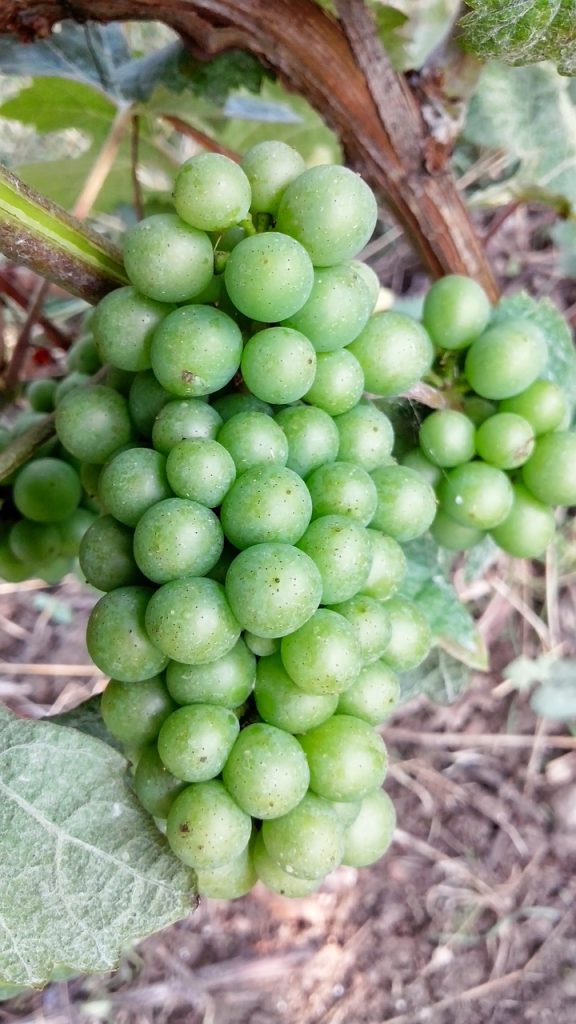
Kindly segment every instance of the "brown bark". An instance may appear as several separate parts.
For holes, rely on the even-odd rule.
[[[338,0],[341,24],[310,0],[72,0],[5,0],[0,7],[0,32],[13,32],[24,40],[48,35],[56,22],[73,16],[77,21],[161,20],[180,33],[191,49],[205,58],[236,46],[250,51],[279,75],[287,86],[305,96],[340,136],[348,160],[383,198],[409,236],[433,278],[448,272],[467,274],[477,279],[494,299],[498,291],[491,269],[449,170],[427,166],[427,145],[430,141],[417,104],[404,79],[393,72],[375,36],[371,19],[361,0]]]

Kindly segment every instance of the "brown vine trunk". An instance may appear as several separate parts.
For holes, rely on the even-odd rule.
[[[404,79],[392,70],[376,38],[372,21],[361,0],[336,0],[341,22],[336,21],[311,0],[73,0],[5,0],[0,7],[0,32],[13,32],[24,40],[47,35],[56,22],[73,16],[77,21],[161,20],[180,33],[197,54],[209,57],[235,46],[250,51],[279,75],[286,85],[307,98],[339,135],[348,159],[383,198],[413,242],[433,278],[449,272],[467,274],[480,281],[492,299],[498,295],[493,274],[450,171],[444,169],[435,174],[427,167],[428,137],[417,103]]]

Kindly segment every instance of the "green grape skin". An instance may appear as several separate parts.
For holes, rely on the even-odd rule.
[[[509,470],[519,467],[527,461],[534,449],[535,437],[532,426],[528,421],[514,413],[499,412],[485,420],[483,424],[478,428],[476,436],[476,445],[479,456],[487,463],[495,466],[500,469]]]
[[[555,528],[554,510],[534,497],[521,483],[513,484],[514,500],[509,514],[491,533],[492,538],[502,550],[516,558],[527,558],[534,559],[542,556],[553,539]]]
[[[368,472],[360,466],[345,461],[336,461],[324,465],[313,471],[308,477],[306,482],[312,501],[312,517],[316,518],[330,514],[348,517],[366,526],[370,523],[376,511],[378,500],[376,487]]]
[[[303,397],[306,402],[321,409],[333,417],[339,416],[353,409],[361,399],[364,389],[364,375],[359,362],[347,347],[333,352],[319,353],[316,362],[316,371],[312,385]]]
[[[430,486],[435,488],[442,478],[442,472],[441,468],[430,461],[419,446],[406,451],[400,460],[400,464],[418,473]]]
[[[75,557],[78,555],[81,542],[87,530],[97,518],[94,512],[80,506],[71,516],[66,519],[59,522],[57,527],[60,541],[61,554],[66,557]]]
[[[88,334],[77,339],[67,352],[66,361],[66,366],[69,373],[76,372],[89,376],[97,372],[101,364],[101,359],[99,355],[96,341],[92,336]],[[90,325],[91,329],[93,328],[95,313],[93,309]]]
[[[153,594],[146,610],[146,631],[152,642],[167,658],[185,664],[196,665],[207,664],[220,658],[233,648],[239,638],[241,630],[226,599],[223,586],[208,578],[183,577],[164,584]]]
[[[434,355],[433,345],[424,327],[407,314],[390,311],[372,314],[363,330],[347,349],[358,359],[364,374],[366,391],[377,395],[390,397],[399,395],[412,387],[430,370]]]
[[[35,568],[35,574],[43,581],[51,585],[59,583],[63,580],[65,576],[74,571],[74,560],[64,557],[60,557]]]
[[[286,872],[300,878],[321,879],[340,865],[344,850],[344,835],[342,823],[330,803],[313,794],[306,794],[298,805],[285,815],[262,823],[262,837],[268,853]]]
[[[343,616],[332,610],[321,608],[305,624],[281,640],[281,660],[289,676],[304,693],[316,695],[340,694],[356,679],[362,666],[362,654],[357,632],[352,624]]]
[[[289,404],[298,400],[309,390],[313,383],[316,370],[316,353],[310,341],[300,332],[284,326],[276,326],[257,332],[248,341],[244,348],[241,364],[241,371],[245,384],[254,395],[267,402],[275,404]]]
[[[378,468],[371,474],[378,492],[378,506],[370,525],[400,542],[406,542],[422,535],[430,526],[436,513],[437,502],[434,490],[415,470],[400,465],[391,465]]]
[[[33,566],[29,563],[25,563],[16,557],[11,548],[7,537],[0,538],[0,578],[5,581],[15,583],[24,581],[34,576],[35,570]]]
[[[288,457],[288,444],[285,434],[271,416],[258,411],[244,411],[231,416],[220,429],[217,436],[219,444],[223,446],[231,456],[237,475],[263,464],[270,464],[282,467],[286,464]]]
[[[430,529],[431,534],[439,546],[452,551],[465,551],[471,549],[483,539],[485,532],[479,529],[458,523],[447,514],[442,508],[438,508],[435,518]]]
[[[153,422],[151,436],[153,447],[165,456],[182,440],[215,440],[222,423],[221,417],[213,407],[200,399],[189,398],[172,400],[163,405]]]
[[[241,166],[249,181],[251,189],[251,209],[253,213],[267,213],[273,215],[277,213],[279,203],[284,192],[289,183],[305,171],[306,167],[304,160],[296,150],[281,141],[263,141],[252,146],[243,157]]]
[[[485,330],[491,315],[491,307],[489,299],[484,290],[476,281],[461,275],[447,275],[433,284],[426,294],[423,310],[423,322],[435,345],[442,349],[453,350],[461,350],[466,348]]]
[[[293,682],[283,665],[279,652],[266,656],[260,657],[257,665],[254,698],[257,710],[264,722],[292,734],[302,733],[323,723],[335,712],[339,696],[335,694],[305,692]]]
[[[83,386],[89,384],[90,380],[90,375],[77,371],[73,371],[58,382],[54,395],[54,406],[57,408],[65,396]]]
[[[81,486],[79,477],[73,467],[59,459],[47,457],[34,459],[23,466],[15,478],[12,495],[15,506],[24,517],[39,523],[59,522],[68,518],[77,508],[81,498]]]
[[[246,701],[254,687],[256,675],[256,659],[242,638],[226,654],[206,665],[197,666],[181,664],[174,661],[169,662],[166,672],[166,678],[168,690],[174,700],[180,705],[201,704],[217,705],[232,709],[239,707]]]
[[[419,431],[419,443],[424,454],[429,461],[442,468],[450,468],[465,463],[474,457],[476,451],[474,423],[466,416],[456,410],[446,409],[433,412],[424,419]]]
[[[286,326],[302,332],[310,341],[317,352],[327,352],[341,348],[351,343],[363,329],[373,309],[372,294],[362,275],[353,263],[315,269],[313,287],[308,299],[301,309],[284,322]]]
[[[118,588],[143,583],[143,577],[133,557],[133,530],[120,523],[110,515],[104,515],[97,518],[86,532],[80,545],[79,556],[80,567],[87,583],[101,591],[112,591]]]
[[[242,550],[257,544],[272,542],[295,544],[303,535],[310,521],[312,513],[312,501],[306,485],[296,473],[288,469],[271,465],[261,465],[242,474],[232,486],[223,501],[220,512],[221,523],[226,537],[236,547]]]
[[[227,422],[231,418],[239,413],[250,412],[257,412],[272,416],[274,411],[270,405],[253,395],[240,392],[225,394],[212,400],[212,406],[219,414],[223,422]]]
[[[166,668],[169,658],[152,643],[145,626],[145,613],[153,592],[149,587],[125,586],[106,593],[93,608],[88,621],[86,639],[88,651],[93,661],[103,673],[122,682],[139,682],[157,675]]]
[[[41,378],[31,381],[26,388],[26,397],[34,411],[45,413],[50,412],[54,409],[54,401],[57,382],[52,378]]]
[[[369,265],[362,261],[358,260],[354,260],[350,263],[361,277],[369,290],[371,302],[371,311],[374,311],[380,295],[380,281],[378,275]]]
[[[275,323],[287,319],[303,306],[310,294],[313,283],[313,267],[307,252],[297,241],[286,234],[275,231],[248,237],[239,243],[229,255],[224,272],[225,285],[231,301],[240,312],[251,319],[265,323]]]
[[[254,886],[258,880],[252,861],[250,848],[248,844],[239,856],[218,867],[210,869],[196,869],[196,878],[198,892],[205,897],[215,899],[237,899],[247,894]]]
[[[379,660],[364,666],[355,682],[343,693],[339,696],[337,713],[361,719],[373,726],[379,725],[386,721],[399,702],[400,696],[400,683],[396,674],[383,661]]]
[[[117,520],[127,526],[135,527],[144,513],[158,502],[173,497],[166,475],[166,458],[151,448],[131,448],[114,456],[104,467],[98,481],[98,496],[103,508]]]
[[[376,224],[377,214],[376,200],[370,189],[360,177],[345,167],[332,165],[313,167],[300,175],[285,189],[278,209],[277,226],[278,230],[294,237],[307,249],[315,266],[322,267],[332,266],[353,258],[363,247],[370,238]]]
[[[40,566],[60,556],[62,547],[57,525],[50,523],[42,523],[22,518],[11,527],[8,537],[8,543],[15,557],[25,563],[29,563]]]
[[[298,405],[282,409],[275,415],[275,420],[285,434],[288,449],[286,465],[304,479],[320,466],[335,460],[338,454],[339,436],[334,420],[324,411],[314,406]]]
[[[576,433],[569,431],[559,431],[538,437],[532,456],[522,468],[522,479],[528,490],[541,502],[548,505],[570,506],[576,504]]]
[[[221,231],[213,232],[212,236],[215,247],[219,252],[229,252],[247,236],[247,232],[245,228],[240,225],[236,225]],[[219,276],[222,277],[221,273]]]
[[[127,682],[111,679],[102,695],[100,709],[104,724],[113,737],[128,747],[137,748],[152,743],[156,738],[163,724],[174,711],[176,707],[167,690],[163,675],[159,675],[137,682]]]
[[[522,417],[530,423],[536,436],[551,432],[560,428],[565,421],[569,413],[567,399],[561,387],[552,381],[546,380],[535,380],[526,390],[511,398],[506,399],[499,404],[499,411],[514,413]]]
[[[270,857],[265,846],[261,831],[256,835],[252,849],[252,861],[258,878],[268,889],[285,897],[292,898],[300,898],[308,895],[315,891],[320,884],[321,879],[301,879],[285,871]]]
[[[217,868],[240,856],[249,842],[251,831],[251,819],[234,801],[220,780],[209,781],[188,785],[173,801],[167,817],[166,836],[171,849],[183,863],[193,868],[204,869]]]
[[[361,588],[361,593],[377,600],[384,601],[393,595],[401,584],[406,572],[406,558],[402,549],[397,541],[378,530],[368,529],[366,533],[370,544],[371,564],[368,576]]]
[[[335,421],[339,436],[338,458],[343,461],[355,463],[370,472],[379,467],[391,454],[394,443],[394,433],[392,425],[388,417],[369,401],[360,400],[354,408],[336,418]]]
[[[393,597],[387,602],[386,607],[391,627],[391,636],[382,660],[394,670],[399,672],[406,671],[416,668],[429,653],[432,642],[431,630],[426,616],[414,602],[400,597]]]
[[[353,627],[358,638],[363,663],[366,665],[379,659],[386,649],[390,638],[390,625],[385,607],[381,602],[362,594],[358,594],[345,602],[332,606],[332,610],[345,617]]]
[[[381,738],[367,722],[348,715],[337,714],[321,725],[300,737],[299,741],[306,755],[310,771],[310,790],[327,800],[342,801],[353,801],[360,800],[384,781],[387,769],[387,755],[386,748]]]
[[[167,480],[174,493],[180,498],[185,498],[211,508],[219,507],[236,478],[236,468],[232,457],[225,447],[213,440],[198,438],[187,438],[177,443],[168,454],[166,465]]]
[[[489,417],[493,415],[497,410],[496,404],[476,395],[469,395],[463,399],[462,406],[462,410],[467,417],[472,421],[477,428]],[[502,404],[499,408],[502,409]]]
[[[152,370],[145,370],[137,373],[133,380],[128,393],[128,404],[130,416],[140,434],[145,437],[151,436],[154,423],[157,416],[165,404],[174,398],[169,392],[165,390],[155,376]]]
[[[146,811],[158,819],[166,819],[175,797],[186,788],[186,783],[170,774],[161,760],[156,745],[154,744],[144,748],[138,759],[133,781],[134,789],[139,801]]]
[[[490,328],[474,341],[467,354],[465,365],[465,375],[472,389],[481,397],[493,400],[507,399],[520,393],[529,387],[541,373],[546,365],[548,352],[545,338],[538,327],[529,320],[511,319]]]
[[[331,515],[318,518],[312,522],[299,542],[298,547],[312,559],[319,571],[322,583],[322,603],[329,605],[337,604],[347,600],[360,591],[368,579],[371,561],[371,550],[370,541],[364,528],[358,523],[345,517]]]
[[[244,640],[249,650],[259,657],[267,657],[279,651],[280,645],[280,640],[273,638],[265,638],[246,630],[243,634]]]
[[[373,793],[368,794],[362,801],[357,819],[346,829],[342,863],[354,867],[364,867],[374,863],[384,855],[391,843],[396,825],[396,814],[394,806],[387,793],[376,788]]]
[[[224,707],[210,704],[194,704],[179,708],[167,717],[161,726],[157,741],[160,758],[172,775],[187,782],[203,782],[216,777],[221,771],[239,733],[239,721],[233,711]]]
[[[95,509],[98,513],[102,510],[97,495],[98,481],[102,469],[101,465],[82,462],[79,467],[79,474],[84,496],[85,502],[90,504],[90,507]]]
[[[449,471],[441,482],[438,491],[441,509],[461,525],[482,530],[489,530],[499,525],[509,513],[513,499],[512,486],[508,477],[503,471],[480,461],[474,461]]]
[[[303,551],[288,544],[266,543],[253,546],[242,552],[232,562],[226,577],[226,593],[232,609],[243,628],[264,638],[277,638],[291,633],[310,618],[319,606],[322,595],[322,579],[314,561]]]
[[[126,398],[128,398],[129,392],[136,375],[136,373],[113,366],[109,366],[103,379],[103,383],[119,393]]]
[[[307,762],[299,742],[289,733],[264,723],[257,723],[248,726],[241,731],[224,766],[222,776],[226,788],[239,807],[248,814],[262,820],[280,817],[298,805],[308,789],[309,773]]]
[[[181,166],[176,177],[173,196],[176,212],[183,221],[195,228],[205,231],[222,231],[237,224],[248,216],[251,200],[250,183],[243,169],[227,157],[216,153],[205,152],[193,157]]]
[[[222,528],[216,515],[209,509],[197,502],[179,498],[170,498],[159,502],[147,510],[139,520],[134,533],[134,556],[139,569],[153,582],[160,584],[185,576],[203,576],[213,568],[222,553],[224,542]]]
[[[225,386],[234,376],[239,368],[242,351],[242,337],[239,327],[227,314],[210,306],[196,305],[186,305],[165,317],[155,332],[151,349],[151,360],[153,372],[161,385],[172,395],[182,398],[191,398],[209,395]]]
[[[214,262],[212,244],[208,234],[185,223],[175,214],[167,213],[146,217],[127,231],[124,238],[123,254],[126,271],[131,282],[141,295],[167,303],[188,302],[209,285],[214,274]]]
[[[89,385],[70,392],[62,399],[56,409],[55,420],[56,433],[61,443],[68,452],[81,461],[99,464],[105,463],[116,450],[131,440],[132,428],[126,400],[112,389],[104,385]]]
[[[93,321],[94,334],[99,357],[102,363],[109,363],[120,369],[133,372],[149,369],[151,365],[150,352],[153,332],[165,316],[175,307],[158,302],[139,293],[132,287],[124,287],[112,291],[101,300],[95,310]]]
[[[224,584],[228,570],[232,562],[237,554],[237,550],[225,540],[223,550],[221,555],[217,562],[207,575],[217,583]]]

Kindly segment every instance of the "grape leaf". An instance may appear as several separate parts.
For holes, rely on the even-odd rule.
[[[469,0],[466,4],[473,10],[461,20],[465,43],[475,54],[483,58],[496,58],[512,64],[529,64],[551,59],[556,62],[561,73],[565,75],[576,75],[576,0]]]
[[[56,78],[38,76],[31,84],[0,106],[0,116],[33,126],[41,133],[54,132],[69,128],[78,128],[96,141],[102,142],[109,131],[111,123],[116,113],[116,104],[92,85]]]
[[[372,0],[371,4],[374,14],[380,39],[388,53],[395,69],[403,71],[421,68],[429,56],[449,31],[460,7],[460,0],[389,0],[385,3],[380,0]]]
[[[123,747],[107,730],[101,715],[100,706],[101,701],[99,695],[81,703],[71,710],[50,717],[45,720],[55,725],[72,728],[103,741],[121,752]]]
[[[113,970],[124,946],[188,915],[195,899],[193,874],[174,858],[149,816],[141,809],[124,780],[125,762],[116,751],[92,736],[45,722],[25,722],[0,708],[0,926],[0,984],[43,986],[58,966],[85,973]]]
[[[470,680],[470,671],[467,666],[447,653],[440,647],[435,647],[422,664],[412,671],[404,672],[399,675],[401,689],[400,702],[404,703],[422,694],[437,703],[444,704],[452,703],[467,686]]]
[[[55,26],[51,36],[23,46],[14,36],[6,35],[0,36],[0,64],[3,74],[45,76],[65,78],[78,83],[88,83],[109,91],[115,74],[114,69],[129,60],[129,51],[121,28],[117,24],[81,26],[72,21],[65,21]]]

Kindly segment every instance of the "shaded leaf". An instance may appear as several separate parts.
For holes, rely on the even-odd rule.
[[[122,746],[107,730],[101,715],[100,704],[102,699],[98,696],[89,699],[67,712],[49,717],[48,721],[52,724],[75,729],[81,732],[94,737],[122,752]]]
[[[500,556],[502,551],[488,534],[483,539],[466,553],[463,569],[463,574],[465,581],[469,583],[482,578]]]
[[[401,695],[400,699],[402,704],[420,695],[424,695],[436,703],[445,704],[452,703],[466,687],[470,680],[470,671],[467,666],[444,651],[439,647],[435,647],[419,667],[409,672],[400,673]]]
[[[467,46],[480,57],[500,59],[512,64],[529,64],[550,59],[556,62],[560,71],[566,75],[576,75],[576,0],[471,0],[465,0],[472,10],[461,22]]]
[[[400,70],[420,69],[432,52],[439,44],[449,31],[460,7],[460,0],[389,0],[383,3],[378,0],[372,0],[371,4],[375,17],[379,36],[395,67]]]
[[[51,35],[35,42],[23,45],[13,36],[6,35],[0,36],[0,66],[4,74],[59,77],[73,80],[78,83],[85,82],[109,91],[115,74],[114,69],[129,59],[129,51],[121,29],[117,24],[81,26],[72,21],[65,21],[55,26]]]

